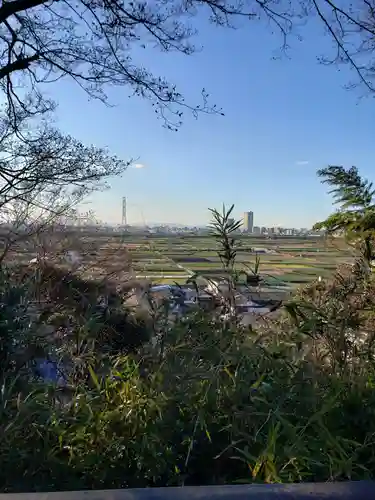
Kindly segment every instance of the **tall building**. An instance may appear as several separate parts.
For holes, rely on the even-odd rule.
[[[253,231],[254,215],[255,214],[251,211],[244,213],[243,223],[244,231],[247,232],[252,233]]]

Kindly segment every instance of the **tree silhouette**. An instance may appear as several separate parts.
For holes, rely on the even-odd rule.
[[[154,0],[150,2],[142,0],[8,0],[2,2],[0,8],[0,88],[6,98],[7,113],[16,127],[19,113],[30,115],[52,109],[54,105],[42,92],[42,84],[55,81],[67,75],[93,97],[106,101],[106,85],[110,84],[128,87],[130,96],[135,94],[151,101],[156,113],[162,117],[166,126],[174,129],[180,125],[184,108],[196,113],[220,113],[216,106],[209,104],[207,91],[202,90],[202,103],[194,105],[187,102],[174,84],[153,73],[138,62],[139,49],[159,49],[165,52],[178,52],[188,55],[194,54],[193,36],[197,33],[197,17],[202,13],[214,24],[227,27],[236,26],[237,20],[268,21],[282,35],[282,48],[287,48],[287,38],[294,28],[299,35],[306,19],[319,18],[335,45],[334,57],[324,57],[323,62],[347,62],[354,68],[360,81],[369,91],[374,91],[374,65],[375,0],[358,0],[353,4],[339,5],[330,0]]]

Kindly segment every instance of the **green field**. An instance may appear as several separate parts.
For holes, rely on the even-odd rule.
[[[318,277],[329,278],[339,264],[351,262],[353,253],[340,240],[334,245],[319,238],[281,238],[269,239],[243,236],[239,238],[236,262],[236,268],[239,270],[254,266],[255,258],[255,252],[250,250],[256,248],[260,257],[260,274],[267,280],[274,283],[279,282],[298,285],[310,282]],[[153,282],[162,283],[185,282],[190,274],[198,273],[204,277],[215,278],[223,276],[222,265],[217,253],[217,244],[215,240],[209,237],[172,235],[167,237],[154,235],[150,236],[139,236],[127,235],[124,242],[130,254],[133,271],[137,276],[150,278]]]

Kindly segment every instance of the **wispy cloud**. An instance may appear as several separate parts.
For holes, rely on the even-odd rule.
[[[309,161],[307,160],[298,160],[300,161],[296,161],[296,165],[302,166],[305,165],[309,164]]]
[[[145,168],[145,165],[140,163],[134,163],[136,164],[131,164],[130,167],[133,168],[137,169],[141,169]]]

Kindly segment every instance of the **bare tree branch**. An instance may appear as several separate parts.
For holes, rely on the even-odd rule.
[[[58,219],[93,191],[104,188],[107,177],[120,175],[130,164],[110,155],[106,150],[93,147],[87,147],[71,137],[63,135],[57,130],[49,128],[41,128],[37,135],[35,130],[27,132],[20,138],[10,123],[2,120],[0,132],[0,227],[8,223],[9,242],[14,242],[14,234],[19,237],[19,224],[15,222],[22,220],[22,224],[30,228],[40,227],[41,223],[51,222]],[[25,235],[23,228],[20,234]]]
[[[74,80],[92,97],[106,101],[105,87],[110,84],[128,87],[131,93],[150,100],[157,114],[161,117],[168,128],[175,129],[181,124],[184,109],[191,111],[196,117],[198,113],[222,113],[217,107],[208,103],[208,94],[203,90],[201,103],[197,105],[188,104],[176,87],[161,76],[156,76],[137,62],[133,56],[135,49],[159,49],[165,52],[176,51],[186,55],[194,54],[195,48],[191,41],[196,31],[190,23],[199,10],[206,10],[211,21],[220,26],[232,26],[235,18],[254,19],[262,17],[272,20],[285,39],[291,28],[291,22],[287,12],[277,7],[273,0],[255,0],[251,2],[216,0],[175,0],[171,1],[159,0],[148,3],[143,0],[126,1],[122,0],[78,0],[74,3],[67,0],[12,0],[3,3],[0,9],[0,88],[8,98],[8,113],[16,124],[18,109],[34,114],[48,110],[53,104],[43,100],[40,85],[68,75]]]
[[[168,128],[175,129],[181,124],[184,110],[190,110],[196,117],[198,113],[222,113],[217,107],[209,104],[207,91],[202,90],[202,103],[195,105],[187,102],[175,85],[163,77],[154,74],[136,60],[139,49],[180,53],[189,56],[196,51],[192,38],[196,35],[195,20],[201,12],[213,23],[221,27],[236,27],[236,20],[253,21],[266,21],[282,36],[282,48],[287,48],[287,38],[294,30],[313,18],[318,19],[335,45],[335,56],[331,58],[323,53],[321,60],[325,63],[347,63],[355,70],[358,81],[369,91],[374,92],[375,0],[358,0],[353,3],[345,0],[337,4],[336,0],[158,0],[149,3],[144,0],[78,0],[74,2],[67,0],[8,0],[0,6],[0,90],[6,95],[8,116],[16,126],[19,113],[32,115],[53,109],[54,104],[43,97],[42,85],[68,76],[76,82],[92,97],[106,102],[106,89],[109,84],[129,88],[129,94],[150,100],[157,115],[161,117]]]

